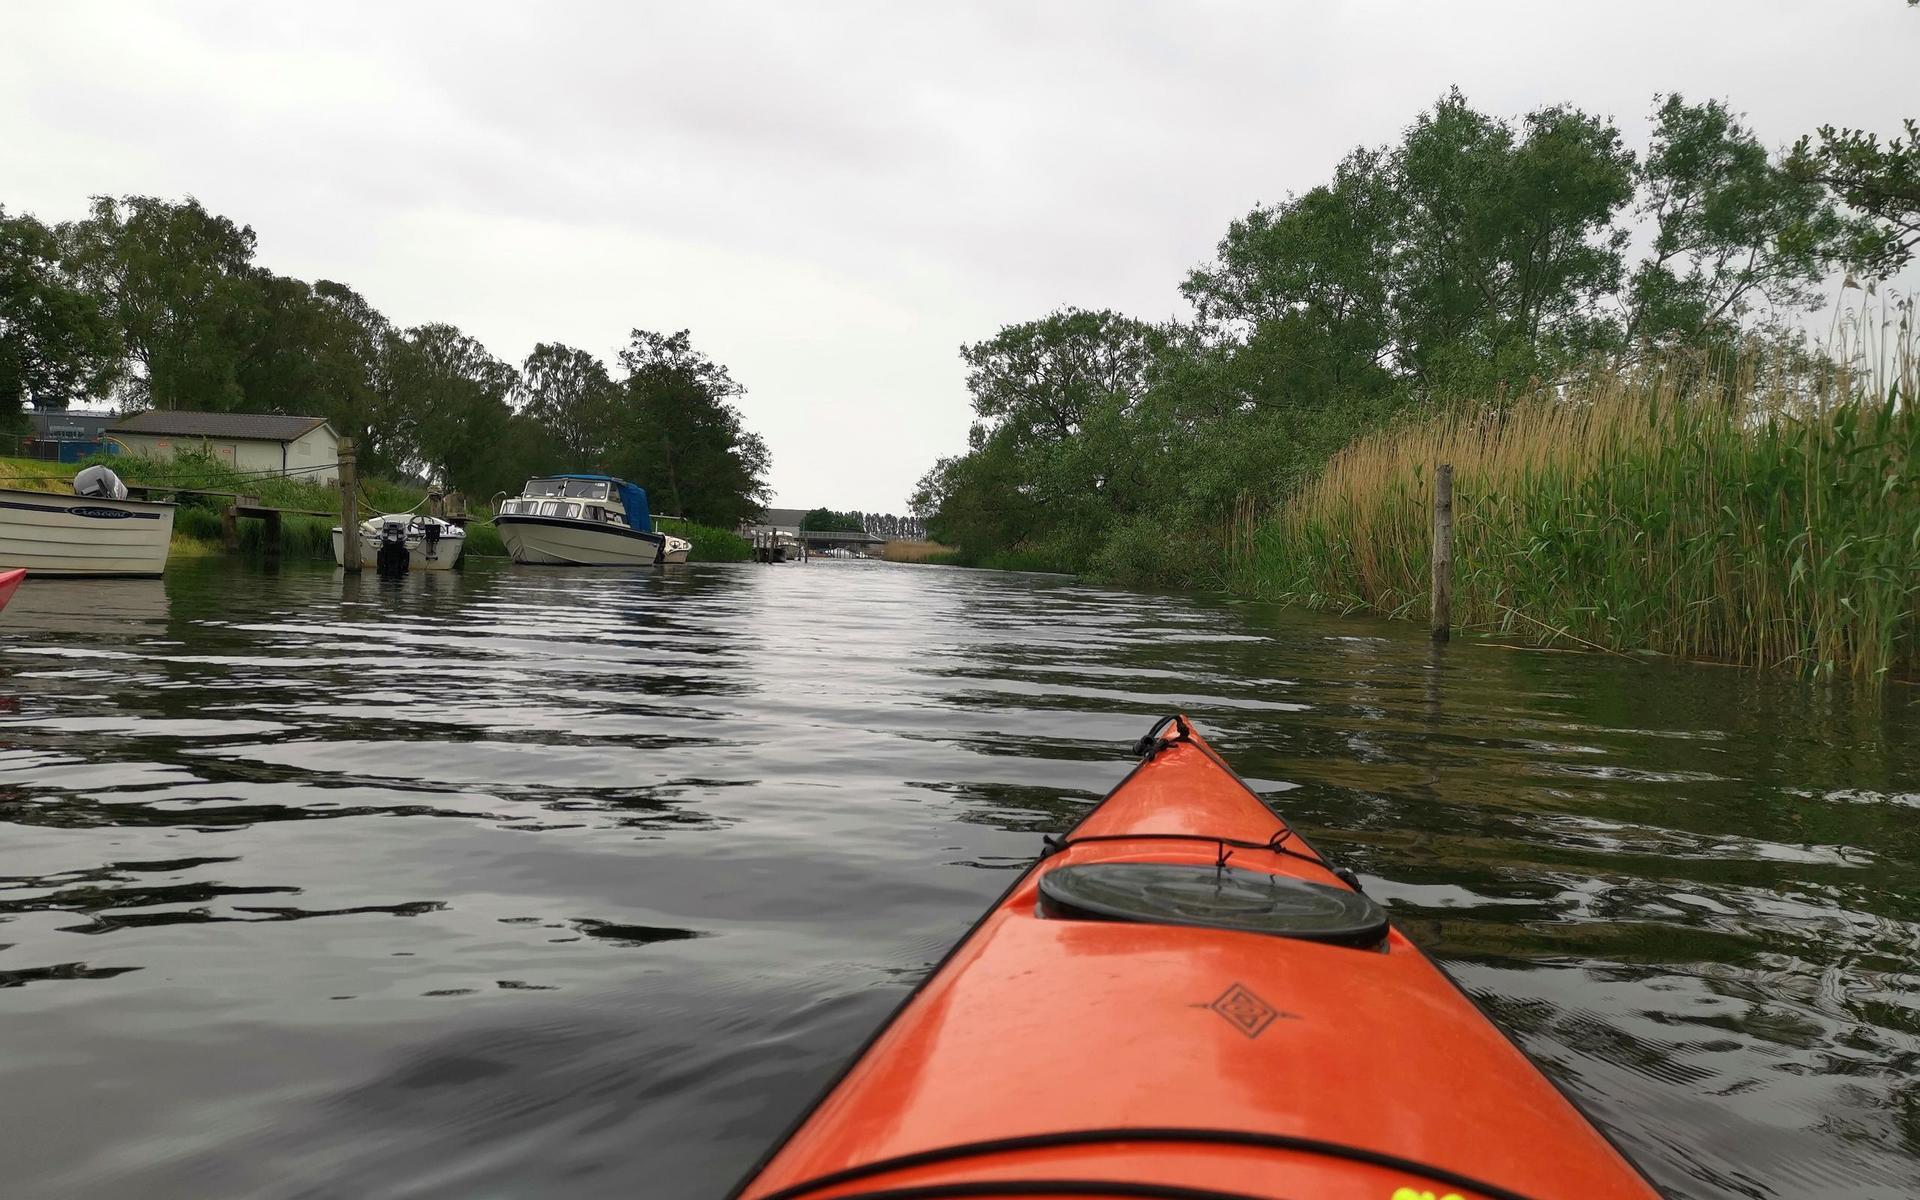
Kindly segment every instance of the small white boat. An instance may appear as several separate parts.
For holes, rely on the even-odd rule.
[[[502,502],[493,521],[510,556],[516,563],[585,566],[644,566],[685,560],[692,543],[656,531],[644,489],[611,476],[577,474],[530,479],[520,497]]]
[[[24,568],[36,576],[159,576],[166,565],[176,506],[171,503],[128,500],[126,486],[106,467],[87,467],[74,478],[75,495],[0,488],[0,570]]]
[[[361,564],[370,570],[376,565],[381,544],[391,527],[395,538],[404,540],[408,548],[409,570],[443,570],[452,568],[457,562],[464,548],[466,533],[460,526],[439,518],[399,512],[370,518],[359,525],[362,549]],[[344,565],[344,542],[342,528],[336,525],[331,531],[333,552],[337,565]]]

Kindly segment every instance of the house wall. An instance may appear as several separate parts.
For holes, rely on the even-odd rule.
[[[338,479],[338,438],[329,425],[322,425],[310,431],[287,447],[287,470],[303,472],[298,478],[320,483],[332,483]]]
[[[275,441],[210,438],[136,433],[124,433],[113,435],[129,452],[160,462],[170,461],[181,451],[203,452],[241,472],[264,473],[319,467],[325,469],[302,472],[298,477],[320,483],[333,483],[338,477],[337,439],[327,426],[320,426],[288,445]]]

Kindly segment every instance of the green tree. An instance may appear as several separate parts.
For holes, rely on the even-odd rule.
[[[635,329],[618,359],[626,374],[618,383],[619,397],[611,421],[610,465],[617,473],[646,486],[657,496],[655,508],[709,525],[731,527],[763,508],[769,497],[764,477],[771,457],[762,437],[746,429],[734,401],[745,392],[724,367],[693,348],[688,330],[667,334]]]
[[[40,409],[63,409],[76,399],[100,393],[114,378],[120,353],[119,342],[96,297],[70,278],[60,264],[59,244],[53,232],[29,215],[8,216],[0,207],[0,427],[14,423],[25,403]]]
[[[1234,379],[1219,378],[1231,405],[1310,404],[1332,392],[1375,392],[1389,386],[1394,323],[1392,286],[1395,245],[1405,220],[1405,208],[1386,152],[1358,149],[1337,167],[1334,181],[1274,206],[1257,208],[1232,224],[1218,246],[1216,262],[1193,270],[1181,288],[1211,335],[1238,339],[1245,347]]]
[[[853,512],[841,512],[824,508],[815,508],[807,512],[802,518],[801,529],[814,532],[864,532],[867,527],[861,513]]]
[[[163,408],[232,409],[244,403],[236,328],[247,323],[249,307],[258,301],[252,262],[256,242],[252,229],[206,211],[194,198],[177,204],[148,196],[95,197],[89,218],[60,227],[69,266],[106,309],[138,371],[128,379],[134,400]]]
[[[590,353],[558,343],[538,343],[521,367],[518,401],[520,412],[552,442],[553,469],[581,470],[605,464],[610,448],[609,436],[620,393],[604,363]]]
[[[1394,156],[1406,219],[1393,266],[1397,340],[1403,365],[1424,388],[1462,392],[1522,381],[1566,356],[1589,349],[1599,335],[1601,302],[1619,285],[1626,234],[1613,220],[1633,196],[1633,160],[1612,124],[1562,105],[1535,110],[1516,125],[1475,111],[1456,88],[1416,119]]]
[[[1641,172],[1642,213],[1654,230],[1651,252],[1635,269],[1627,292],[1627,341],[1670,345],[1676,341],[1727,340],[1756,303],[1787,312],[1817,305],[1819,284],[1860,233],[1859,227],[1842,218],[1820,183],[1771,155],[1741,119],[1719,100],[1689,105],[1677,94],[1657,99],[1652,145]]]
[[[1795,145],[1787,166],[1797,177],[1823,185],[1849,209],[1865,218],[1868,224],[1846,255],[1854,265],[1871,275],[1886,278],[1907,265],[1920,243],[1920,123],[1910,118],[1903,122],[1904,136],[1890,137],[1883,148],[1877,135],[1866,131],[1822,126],[1818,131],[1819,144],[1805,136]]]
[[[492,356],[480,342],[448,324],[430,324],[387,334],[385,384],[392,392],[386,408],[397,424],[393,434],[407,464],[451,487],[481,496],[516,488],[526,459],[528,426],[516,423],[508,399],[518,382],[514,368]]]

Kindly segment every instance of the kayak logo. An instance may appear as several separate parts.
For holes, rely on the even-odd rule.
[[[1257,1038],[1275,1020],[1282,1017],[1294,1018],[1296,1014],[1284,1013],[1270,1005],[1250,989],[1236,982],[1208,1007],[1231,1024],[1249,1039]]]
[[[1401,1187],[1392,1194],[1391,1200],[1465,1200],[1459,1193],[1451,1192],[1437,1196],[1434,1192],[1427,1190],[1420,1190],[1409,1187]]]

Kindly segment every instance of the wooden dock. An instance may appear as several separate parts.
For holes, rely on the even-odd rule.
[[[147,485],[127,483],[129,497],[137,499],[156,499],[166,497],[208,497],[227,502],[220,512],[223,544],[230,550],[238,548],[238,520],[244,518],[264,520],[263,544],[269,554],[278,553],[281,543],[282,518],[289,515],[318,517],[338,521],[339,514],[327,511],[280,507],[264,504],[258,497],[231,491],[162,485]]]

